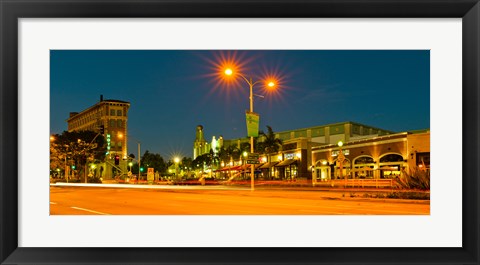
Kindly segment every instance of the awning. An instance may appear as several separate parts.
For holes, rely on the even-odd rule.
[[[228,171],[232,171],[241,170],[242,168],[242,166],[234,166],[230,167],[226,167],[219,169],[215,170],[215,172]]]
[[[255,170],[259,169],[261,166],[265,164],[266,163],[261,163],[259,164],[255,164]]]
[[[398,167],[393,166],[393,167],[384,166],[379,169],[384,170],[397,171],[399,170]]]
[[[355,168],[351,170],[355,172],[360,171],[369,171],[373,170],[372,168],[368,167],[365,167],[361,168]]]
[[[259,169],[267,169],[272,167],[278,163],[279,162],[269,162],[271,163],[266,163],[259,167]]]
[[[292,159],[288,159],[284,161],[283,161],[276,165],[275,166],[275,167],[279,167],[286,166],[290,165],[296,162],[298,160]]]

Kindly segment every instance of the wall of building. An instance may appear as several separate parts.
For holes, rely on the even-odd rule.
[[[89,130],[99,132],[100,125],[103,125],[105,129],[105,134],[110,134],[111,140],[110,144],[111,152],[120,154],[122,157],[127,155],[127,146],[128,136],[127,134],[128,112],[130,104],[127,102],[115,100],[105,100],[107,101],[102,101],[79,113],[70,117],[67,121],[68,125],[68,130],[71,131]]]
[[[408,148],[406,154],[409,159],[408,162],[409,168],[413,168],[423,166],[421,162],[422,154],[430,153],[430,132],[411,134],[407,136],[407,146]],[[428,161],[424,161],[428,169],[430,165],[430,158],[428,155]]]
[[[419,165],[418,158],[420,154],[427,167],[429,167],[430,141],[430,132],[420,134],[402,133],[392,135],[388,135],[353,141],[345,142],[341,149],[346,158],[342,166],[347,169],[346,174],[349,174],[348,170],[355,170],[362,167],[367,167],[372,170],[373,177],[377,178],[389,176],[396,176],[402,172],[407,171]],[[315,168],[328,167],[332,167],[332,173],[335,177],[335,172],[338,168],[337,160],[340,147],[334,144],[325,146],[312,147],[312,164]],[[371,158],[372,161],[365,165],[356,163],[361,158]],[[352,177],[358,176],[357,172],[352,171],[350,175]]]

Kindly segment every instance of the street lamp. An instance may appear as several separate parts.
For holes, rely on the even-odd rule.
[[[263,97],[264,96],[260,95],[253,94],[253,87],[257,84],[263,81],[264,80],[259,80],[255,82],[253,82],[252,78],[247,78],[241,74],[239,73],[234,73],[244,79],[249,86],[249,93],[250,109],[250,113],[253,113],[254,109],[253,104],[253,96]],[[251,164],[251,191],[254,191],[254,164]],[[234,72],[231,68],[227,68],[224,70],[224,74],[228,76],[233,76]],[[250,136],[250,150],[253,155],[254,152],[254,141],[253,136]],[[275,87],[275,82],[271,81],[267,81],[265,85],[271,88]]]
[[[342,179],[343,171],[343,163],[345,159],[345,157],[342,151],[343,142],[341,141],[340,140],[337,144],[339,147],[339,151],[338,155],[337,160],[339,163],[340,170],[339,177],[341,179]],[[347,185],[347,174],[345,174],[345,179],[344,186],[346,189]]]
[[[128,139],[131,138],[135,141],[137,142],[138,152],[138,160],[137,158],[138,164],[138,171],[137,184],[139,179],[140,181],[141,171],[141,142],[137,139],[133,137],[130,135],[128,135],[128,138],[126,135],[126,141],[124,142],[128,142]],[[123,134],[119,133],[118,136],[119,138],[123,138]],[[126,153],[128,153],[128,146],[126,150]],[[130,170],[131,172],[131,167]]]
[[[174,157],[175,169],[175,176],[176,178],[178,174],[177,170],[178,172],[178,164],[180,161],[179,157]]]

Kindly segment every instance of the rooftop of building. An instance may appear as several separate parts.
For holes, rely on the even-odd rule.
[[[318,128],[327,127],[332,127],[346,124],[350,124],[354,125],[361,126],[369,128],[376,130],[381,130],[390,133],[394,133],[396,132],[392,131],[376,127],[351,121],[344,121],[342,122],[333,123],[327,124],[314,126],[301,128],[284,131],[276,132],[277,133],[282,133],[294,131],[300,131]]]
[[[307,127],[294,129],[290,130],[280,131],[274,131],[274,134],[279,135],[292,132],[305,131],[309,130],[322,128],[339,126],[343,125],[348,124],[359,126],[364,126],[362,127],[372,129],[374,130],[381,131],[387,134],[387,135],[392,134],[396,134],[397,132],[376,127],[351,121],[343,121],[345,122],[340,122]],[[241,137],[243,138],[227,139],[224,141],[230,141],[247,140],[250,138],[248,137]]]
[[[70,112],[70,116],[66,121],[68,122],[72,119],[83,113],[87,112],[90,110],[103,104],[109,103],[113,103],[130,104],[130,102],[116,99],[103,99],[103,95],[100,95],[100,101],[89,107],[79,112]]]

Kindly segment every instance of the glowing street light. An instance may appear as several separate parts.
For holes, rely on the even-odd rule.
[[[178,165],[180,161],[180,158],[178,157],[174,157],[175,169],[175,176],[179,175],[178,174]]]
[[[343,142],[341,141],[340,140],[337,144],[339,147],[339,151],[338,155],[337,160],[339,163],[340,170],[339,174],[339,178],[342,179],[343,171],[343,163],[345,159],[345,157],[342,151]],[[345,174],[345,182],[344,186],[346,189],[347,185],[347,174]]]
[[[223,72],[228,76],[229,76],[233,74],[233,73],[232,69],[228,68]]]
[[[141,166],[141,151],[140,153],[141,147],[141,142],[137,139],[136,138],[131,136],[132,135],[126,135],[128,136],[124,136],[128,139],[124,142],[128,142],[128,141],[130,138],[137,142],[137,149],[138,155],[137,160],[139,169],[138,174],[137,181],[140,180],[141,174],[143,172],[143,168]],[[117,136],[119,139],[123,139],[124,135],[120,131],[117,135]],[[128,154],[127,147],[126,152],[124,155],[124,159],[128,158],[126,157],[127,152]],[[130,167],[130,173],[131,171],[131,165]]]
[[[253,96],[256,96],[262,97],[264,96],[260,95],[253,94],[253,87],[257,84],[261,82],[265,82],[265,80],[258,80],[254,82],[253,81],[251,77],[247,78],[240,73],[236,73],[231,69],[233,68],[226,68],[223,73],[227,76],[233,76],[234,74],[239,76],[244,79],[249,86],[249,88],[250,113],[254,113],[253,100]],[[254,191],[254,164],[251,164],[251,191]],[[252,135],[250,138],[250,150],[253,155],[254,152],[254,140]],[[267,81],[266,85],[271,88],[275,87],[275,82],[273,81]]]

